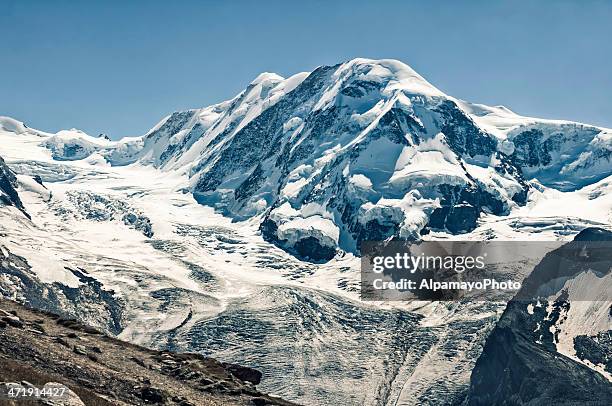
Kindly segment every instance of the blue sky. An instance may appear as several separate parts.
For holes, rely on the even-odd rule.
[[[522,114],[575,120],[612,127],[612,2],[604,1],[355,1],[98,1],[1,1],[0,6],[0,115],[12,116],[46,132],[75,127],[94,135],[103,132],[114,138],[144,133],[164,116],[175,110],[200,107],[231,98],[263,71],[273,71],[285,76],[357,57],[398,59],[406,62],[447,94],[474,102],[505,105]]]

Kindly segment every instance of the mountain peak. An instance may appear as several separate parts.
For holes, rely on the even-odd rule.
[[[275,73],[269,72],[264,72],[260,74],[249,84],[253,85],[257,85],[266,82],[279,82],[285,80],[285,78]]]
[[[0,130],[4,130],[9,132],[18,133],[23,133],[27,131],[28,127],[22,122],[7,116],[0,116]]]
[[[428,96],[444,96],[446,95],[430,83],[410,66],[398,60],[392,59],[381,59],[377,60],[364,58],[355,58],[345,63],[338,69],[337,74],[340,75],[351,73],[359,75],[364,79],[370,81],[387,83],[387,90],[400,89],[412,94],[422,94]]]

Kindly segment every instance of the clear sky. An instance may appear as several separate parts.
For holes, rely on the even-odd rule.
[[[574,120],[612,127],[612,1],[389,1],[264,1],[116,1],[0,0],[0,115],[10,115],[35,128],[48,131],[77,127],[93,135],[103,132],[114,138],[143,134],[164,116],[175,110],[201,107],[233,97],[262,71],[275,72],[285,76],[358,57],[399,59],[413,67],[434,85],[454,97],[492,105],[503,104],[521,114]]]

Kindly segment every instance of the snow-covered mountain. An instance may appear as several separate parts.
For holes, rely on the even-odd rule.
[[[375,304],[359,302],[359,249],[361,241],[386,239],[567,240],[589,227],[609,229],[612,222],[612,130],[578,123],[522,117],[505,108],[468,103],[444,94],[399,61],[359,59],[286,78],[265,72],[233,99],[205,108],[172,113],[143,136],[113,141],[71,129],[52,134],[30,128],[12,118],[0,118],[0,155],[7,161],[0,174],[4,204],[0,208],[0,295],[83,320],[129,341],[156,347],[208,353],[222,360],[253,366],[265,373],[260,389],[305,404],[459,404],[467,397],[470,375],[486,338],[503,311],[505,303],[471,302]],[[508,265],[511,273],[537,265],[539,258],[521,259],[521,266]]]
[[[89,160],[121,165],[138,162],[166,170],[178,170],[189,176],[189,188],[198,200],[237,220],[260,216],[263,236],[301,257],[316,260],[330,260],[338,249],[358,253],[361,240],[413,239],[432,231],[464,233],[475,229],[482,213],[505,215],[518,206],[526,205],[531,180],[556,190],[572,191],[606,178],[612,171],[612,131],[578,123],[525,118],[503,108],[470,104],[443,94],[409,67],[397,61],[356,59],[340,65],[320,68],[285,79],[275,74],[262,74],[234,99],[206,108],[173,113],[160,122],[146,136],[114,142],[89,136],[77,131],[61,132],[44,141],[56,160]]]

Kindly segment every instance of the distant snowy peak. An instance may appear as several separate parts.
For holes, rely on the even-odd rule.
[[[363,123],[391,106],[411,110],[411,97],[446,100],[453,104],[475,123],[477,127],[499,141],[501,151],[510,154],[516,150],[516,159],[526,165],[526,176],[537,178],[548,186],[570,189],[583,186],[601,178],[601,168],[609,164],[609,130],[568,121],[546,120],[519,116],[503,106],[493,107],[465,102],[446,95],[432,85],[406,64],[395,60],[374,60],[359,58],[331,67],[322,67],[312,73],[300,73],[286,79],[274,73],[263,73],[253,80],[244,91],[231,100],[201,109],[176,112],[166,117],[142,137],[127,138],[112,143],[108,139],[92,137],[78,130],[61,131],[53,136],[46,144],[56,160],[80,160],[98,154],[111,165],[124,165],[136,162],[171,168],[190,166],[205,155],[209,144],[223,144],[222,140],[214,140],[220,135],[228,139],[267,109],[286,97],[308,77],[320,70],[334,70],[312,110],[323,110],[335,107],[353,107],[356,115],[352,118]],[[11,132],[32,131],[16,120],[5,118],[2,127]],[[560,184],[550,176],[561,171],[570,177]],[[298,118],[285,125],[296,125]],[[515,141],[520,145],[515,149]]]
[[[229,127],[213,139],[191,172],[194,194],[203,203],[213,205],[232,217],[245,218],[263,214],[262,231],[267,238],[301,256],[316,260],[330,259],[336,246],[358,252],[361,241],[368,239],[415,238],[429,229],[441,229],[463,233],[475,227],[476,221],[483,210],[499,214],[507,213],[510,208],[525,201],[527,186],[519,171],[499,149],[497,139],[479,128],[466,112],[408,67],[396,61],[375,61],[359,59],[337,66],[319,68],[305,78],[294,90],[236,129]]]
[[[21,122],[12,118],[4,116],[0,116],[0,130],[17,134],[28,133],[26,132],[32,131],[28,127]]]

